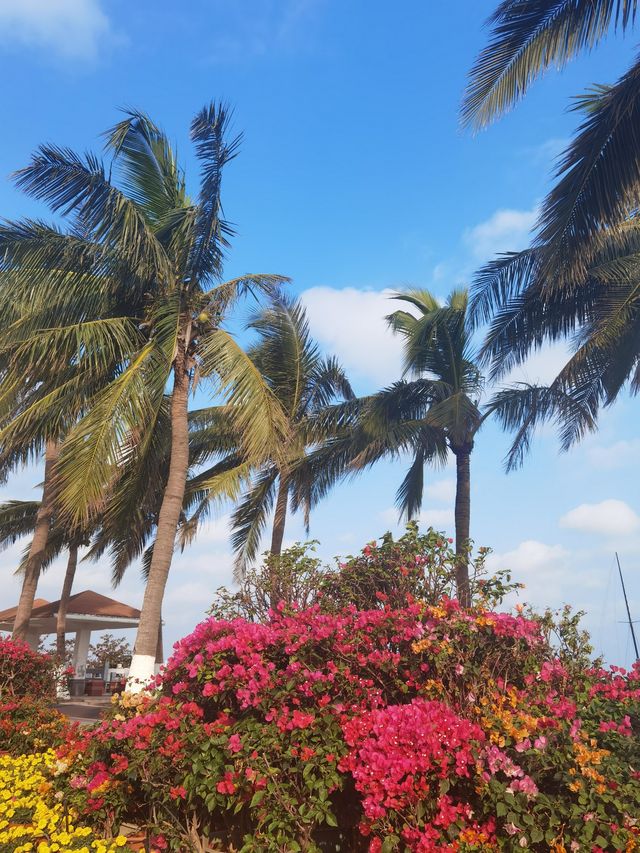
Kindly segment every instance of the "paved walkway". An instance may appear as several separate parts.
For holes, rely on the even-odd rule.
[[[89,724],[94,722],[100,718],[102,713],[111,704],[111,700],[108,695],[107,697],[75,697],[71,699],[59,701],[56,706],[59,711],[74,721]]]

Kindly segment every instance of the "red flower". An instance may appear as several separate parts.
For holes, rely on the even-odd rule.
[[[217,783],[216,790],[217,788],[218,793],[232,795],[236,790],[236,786],[233,781],[233,774],[227,771],[221,781]]]

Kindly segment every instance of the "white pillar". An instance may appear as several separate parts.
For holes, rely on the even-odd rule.
[[[83,629],[76,632],[75,638],[73,658],[73,664],[76,678],[85,678],[87,661],[91,635],[91,630],[87,629]]]

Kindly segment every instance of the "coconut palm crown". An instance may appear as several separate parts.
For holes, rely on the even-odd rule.
[[[127,467],[142,470],[153,443],[167,388],[170,392],[171,449],[131,671],[132,683],[152,675],[162,601],[182,509],[189,462],[188,405],[196,382],[209,382],[212,392],[228,399],[228,414],[242,439],[243,452],[255,460],[273,457],[286,434],[286,421],[274,396],[239,345],[221,325],[234,304],[247,293],[271,293],[285,280],[282,276],[253,274],[225,282],[222,277],[224,255],[233,230],[222,216],[221,187],[223,169],[237,154],[241,137],[229,137],[230,113],[223,105],[211,104],[198,113],[191,124],[191,136],[201,168],[200,190],[193,200],[167,137],[144,113],[131,112],[104,136],[112,162],[108,168],[95,154],[80,156],[67,149],[45,144],[17,175],[17,185],[68,219],[68,233],[38,222],[27,221],[5,225],[0,232],[0,243],[8,290],[20,306],[19,333],[40,344],[33,346],[41,353],[75,342],[77,361],[89,370],[117,357],[120,367],[115,378],[90,397],[84,414],[66,435],[57,464],[57,503],[71,526],[86,524]]]
[[[335,357],[323,357],[316,342],[311,338],[308,321],[300,302],[282,297],[274,300],[251,320],[249,327],[258,333],[258,341],[248,349],[248,354],[278,401],[287,419],[288,439],[284,455],[268,460],[256,473],[249,489],[234,512],[232,541],[236,552],[239,571],[257,556],[260,539],[270,512],[275,507],[270,552],[273,556],[281,553],[288,507],[291,499],[294,509],[303,507],[306,526],[314,502],[312,497],[311,470],[306,463],[309,450],[330,436],[319,428],[321,413],[336,400],[353,400],[354,394],[345,372]]]
[[[576,109],[583,113],[582,121],[572,141],[559,161],[556,174],[557,181],[541,207],[534,244],[537,251],[539,279],[545,290],[544,296],[557,287],[571,288],[573,280],[583,278],[612,230],[621,226],[637,211],[640,200],[640,59],[636,58],[627,71],[612,85],[596,86],[576,100]],[[560,68],[580,52],[592,49],[613,30],[625,32],[635,24],[638,0],[504,0],[489,19],[490,39],[473,67],[462,111],[464,123],[480,128],[501,115],[525,94],[534,80],[551,67]]]

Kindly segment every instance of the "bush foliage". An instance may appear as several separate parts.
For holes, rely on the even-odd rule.
[[[56,766],[56,757],[52,749],[44,752],[16,757],[0,754],[0,853],[83,853],[134,853],[123,835],[107,840],[97,839],[90,827],[79,825],[60,802],[47,796],[51,789],[50,777]]]
[[[6,638],[0,637],[0,699],[5,700],[9,698],[32,696],[42,699],[53,699],[55,695],[56,672],[57,662],[52,655],[32,650],[27,643]]]
[[[70,728],[67,719],[52,707],[55,700],[58,663],[52,655],[32,650],[27,643],[0,637],[0,750],[9,752],[13,755],[35,752],[60,745],[68,736]]]
[[[640,671],[604,670],[549,644],[550,617],[496,612],[487,603],[500,597],[503,579],[476,586],[476,604],[466,612],[445,595],[435,604],[404,585],[413,577],[418,588],[446,546],[440,537],[428,541],[411,531],[412,542],[372,544],[345,565],[344,588],[354,590],[353,578],[378,570],[386,588],[375,582],[356,603],[327,601],[326,587],[310,606],[301,609],[289,600],[263,621],[209,618],[177,645],[153,695],[122,698],[109,718],[61,748],[56,783],[65,802],[110,834],[123,819],[148,828],[154,846],[182,850],[204,850],[204,838],[216,840],[222,848],[248,851],[345,850],[393,851],[586,850],[637,850],[640,799]],[[579,631],[567,615],[563,632],[579,641]]]

